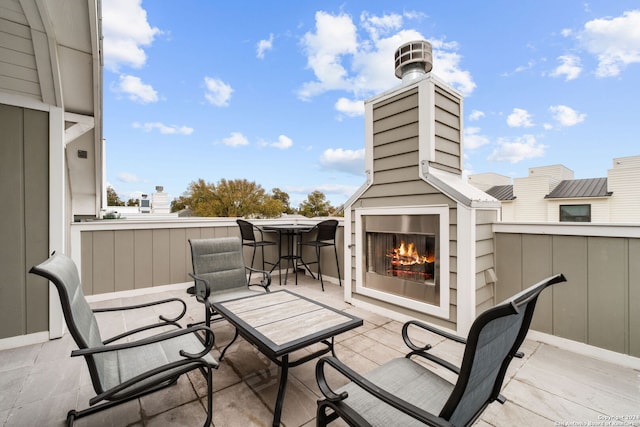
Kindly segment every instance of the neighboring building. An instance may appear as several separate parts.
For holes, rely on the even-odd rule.
[[[558,165],[530,168],[528,177],[514,179],[511,185],[509,177],[492,173],[471,175],[468,182],[502,202],[502,222],[579,222],[602,223],[640,223],[640,189],[637,184],[640,179],[640,156],[613,158],[613,168],[609,170],[607,177],[580,179],[574,179],[574,172],[562,165]]]

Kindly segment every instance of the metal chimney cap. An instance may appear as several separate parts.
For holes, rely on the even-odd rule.
[[[433,66],[432,51],[432,45],[426,40],[410,41],[402,45],[395,52],[395,76],[404,80],[405,77],[416,74],[425,74],[431,71]]]

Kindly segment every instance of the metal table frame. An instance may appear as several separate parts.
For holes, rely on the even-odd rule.
[[[298,266],[301,265],[310,273],[311,277],[315,279],[315,275],[302,258],[301,254],[298,247],[298,241],[304,233],[308,232],[313,229],[315,225],[280,224],[268,225],[261,227],[265,231],[274,231],[278,233],[278,260],[271,270],[272,271],[277,268],[281,269],[282,260],[286,261],[285,279],[284,284],[286,285],[288,278],[289,267],[294,266],[295,282],[297,286],[297,274]],[[286,238],[288,249],[284,256],[282,253],[283,234]],[[279,282],[282,286],[282,276],[280,273],[279,278]]]
[[[277,397],[275,402],[273,426],[279,426],[286,387],[289,367],[294,367],[331,352],[334,357],[334,336],[363,325],[363,320],[357,317],[291,292],[283,290],[228,301],[213,303],[213,308],[234,326],[236,330],[233,340],[223,349],[219,361],[223,360],[226,351],[239,335],[257,348],[266,356],[280,367],[280,377]],[[289,354],[317,343],[324,343],[326,347],[309,354],[293,361],[289,361]],[[282,333],[293,338],[282,341]],[[311,326],[304,328],[305,321]],[[324,323],[316,319],[325,319]],[[293,309],[288,310],[287,304]],[[295,312],[296,305],[299,310]],[[314,330],[309,332],[309,328]]]

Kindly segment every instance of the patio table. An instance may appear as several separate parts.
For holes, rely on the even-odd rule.
[[[272,225],[267,225],[262,227],[263,230],[277,232],[278,234],[278,253],[279,257],[277,263],[272,267],[272,272],[276,267],[280,269],[282,260],[286,260],[285,286],[288,278],[288,268],[293,265],[296,284],[297,286],[297,271],[299,263],[303,265],[315,280],[315,276],[309,267],[302,258],[297,248],[298,240],[301,238],[302,234],[310,231],[314,228],[315,224],[310,225],[290,224],[276,224]],[[287,252],[282,254],[283,236],[286,240],[287,246]],[[279,278],[279,282],[282,286],[282,276],[280,273]]]
[[[335,356],[334,347],[334,336],[363,325],[363,320],[352,315],[288,291],[283,290],[212,304],[213,308],[237,329],[234,338],[223,350],[219,359],[223,360],[226,351],[239,335],[261,351],[267,357],[281,368],[278,391],[274,411],[273,426],[279,426],[286,386],[289,367],[294,367],[330,352]],[[290,353],[318,343],[322,343],[327,346],[293,361],[288,360]]]

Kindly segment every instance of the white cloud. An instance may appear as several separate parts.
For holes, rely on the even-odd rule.
[[[596,72],[597,77],[611,77],[619,75],[629,64],[640,63],[640,25],[640,10],[626,11],[620,16],[613,18],[605,18],[595,19],[586,23],[583,30],[577,34],[577,38],[588,52],[596,56],[598,60],[598,66]]]
[[[277,142],[273,142],[268,144],[268,146],[281,149],[287,149],[293,146],[293,142],[291,138],[290,138],[285,135],[280,135]]]
[[[244,146],[249,144],[248,140],[242,133],[238,132],[232,132],[230,136],[222,140],[222,144],[232,147]]]
[[[468,119],[471,121],[476,121],[484,117],[485,117],[485,113],[481,111],[477,110],[472,110],[472,112],[470,114]]]
[[[156,35],[162,33],[159,29],[150,25],[147,20],[147,15],[141,4],[141,0],[110,0],[102,2],[102,22],[104,61],[104,67],[116,73],[122,65],[140,68],[146,63],[146,55],[143,48],[151,45]]]
[[[552,106],[548,109],[553,115],[554,119],[562,126],[568,127],[573,126],[580,123],[584,121],[587,115],[583,113],[579,113],[575,110],[567,106],[563,105],[555,105],[557,106]]]
[[[364,157],[365,153],[364,149],[352,150],[339,148],[337,149],[328,149],[324,151],[320,159],[320,162],[325,168],[357,175],[362,175],[364,172]]]
[[[431,41],[433,48],[433,73],[460,91],[463,95],[467,96],[472,93],[476,86],[469,71],[462,70],[460,67],[462,56],[457,53],[458,45],[456,42],[446,42],[438,40]]]
[[[231,97],[233,90],[231,86],[219,79],[209,77],[205,77],[205,84],[206,90],[205,97],[210,104],[221,107],[229,105],[229,101]]]
[[[134,128],[142,129],[146,132],[150,132],[153,130],[158,130],[162,134],[174,134],[189,135],[193,133],[194,129],[190,127],[185,126],[171,125],[166,125],[162,123],[158,122],[148,122],[144,123],[134,122],[133,125]]]
[[[152,86],[144,83],[142,81],[139,77],[128,75],[120,75],[119,82],[112,87],[112,90],[126,94],[130,100],[144,104],[157,102],[159,98],[157,93]]]
[[[271,32],[269,39],[264,39],[259,41],[257,45],[257,52],[256,56],[260,59],[263,59],[264,57],[265,52],[271,50],[273,46],[273,42],[274,36]]]
[[[403,16],[395,13],[381,16],[374,16],[365,11],[361,14],[360,19],[362,26],[370,35],[371,39],[375,40],[379,39],[381,35],[385,35],[401,28],[403,24]]]
[[[349,85],[346,70],[341,63],[341,55],[355,54],[357,50],[357,41],[356,28],[349,16],[345,14],[335,16],[319,10],[315,15],[316,23],[316,33],[307,32],[303,37],[302,41],[307,58],[307,66],[312,69],[318,81],[305,83],[299,92],[299,96],[303,99],[307,99],[328,90],[343,89],[348,89]]]
[[[507,123],[509,127],[532,127],[533,123],[531,120],[531,116],[526,110],[518,108],[514,108],[512,113],[507,117]]]
[[[479,133],[481,129],[477,127],[466,127],[464,135],[464,148],[472,150],[490,143],[489,138]]]
[[[300,99],[306,100],[325,92],[335,90],[347,91],[360,98],[397,86],[399,81],[394,74],[393,57],[396,49],[404,43],[425,38],[420,32],[410,29],[402,29],[405,19],[419,19],[422,15],[407,13],[401,16],[396,14],[377,16],[362,13],[360,23],[366,34],[358,35],[358,29],[350,16],[345,14],[333,15],[319,10],[316,14],[316,27],[314,31],[306,33],[302,39],[301,43],[307,56],[307,66],[314,72],[316,79],[303,84],[297,93]],[[461,55],[457,54],[458,47],[457,43],[432,40],[434,64],[433,73],[466,95],[470,94],[476,87],[469,72],[460,69]]]
[[[574,80],[574,79],[578,78],[582,71],[582,67],[580,58],[575,55],[563,55],[556,58],[562,63],[549,74],[553,77],[563,77],[564,75],[566,81]]]
[[[364,102],[360,100],[350,100],[341,96],[335,104],[335,109],[340,112],[348,116],[353,117],[360,116],[364,115]]]
[[[141,182],[141,179],[136,175],[132,173],[124,172],[122,172],[117,174],[117,179],[120,181],[127,183]]]
[[[535,137],[532,135],[524,135],[513,140],[502,138],[498,140],[498,146],[489,157],[488,160],[502,162],[508,162],[514,164],[526,159],[541,157],[543,156],[547,147],[544,145],[537,143]]]

